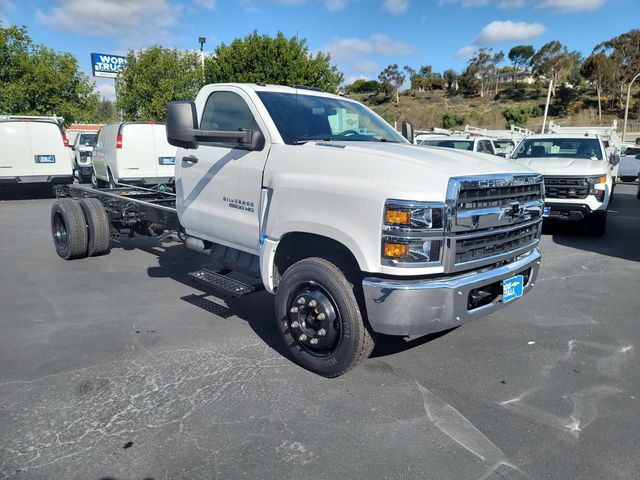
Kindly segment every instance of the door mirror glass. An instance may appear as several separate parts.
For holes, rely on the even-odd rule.
[[[409,142],[413,144],[414,142],[414,131],[413,126],[409,122],[403,121],[402,124],[402,136],[406,138]]]
[[[198,143],[196,139],[197,121],[197,117],[195,105],[194,101],[176,101],[169,102],[167,110],[166,125],[167,137],[169,144],[178,147],[190,149],[194,149],[198,147]]]

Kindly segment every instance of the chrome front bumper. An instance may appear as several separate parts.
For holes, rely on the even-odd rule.
[[[468,310],[468,298],[472,290],[488,286],[530,270],[528,282],[524,285],[523,294],[528,293],[533,286],[538,274],[541,256],[540,251],[536,248],[525,256],[507,265],[487,270],[481,270],[452,277],[414,280],[404,280],[400,278],[388,279],[368,277],[363,280],[363,287],[369,323],[375,332],[391,335],[422,335],[437,332],[458,326],[469,321],[489,314],[505,306],[499,295],[490,304]]]

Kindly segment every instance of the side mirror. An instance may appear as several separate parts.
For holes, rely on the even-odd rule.
[[[263,134],[258,130],[242,129],[235,131],[201,130],[198,125],[195,103],[191,101],[173,101],[168,104],[166,123],[166,127],[168,143],[174,146],[189,149],[197,149],[200,142],[238,142],[238,146],[251,150],[262,150],[265,142]]]
[[[74,145],[70,145],[69,147],[73,152],[75,150],[75,146]]]
[[[403,121],[402,124],[402,136],[406,138],[409,142],[413,144],[414,142],[414,131],[413,127],[409,122]]]
[[[195,137],[195,133],[197,129],[197,117],[195,105],[194,101],[174,101],[168,103],[166,121],[166,128],[168,143],[174,146],[189,149],[194,149],[198,147],[198,143]]]
[[[613,166],[614,166],[618,165],[619,161],[619,157],[618,157],[615,155],[610,155],[609,159],[609,163]]]

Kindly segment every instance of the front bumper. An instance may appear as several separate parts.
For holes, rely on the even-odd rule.
[[[594,214],[595,212],[604,213],[602,212],[592,210],[590,206],[586,204],[572,203],[547,203],[546,206],[550,208],[549,219],[559,220],[578,221],[584,220]]]
[[[496,268],[466,273],[452,277],[414,280],[404,280],[399,278],[387,279],[368,277],[363,280],[363,285],[367,314],[370,325],[375,332],[391,335],[423,335],[456,327],[471,320],[485,316],[505,306],[501,294],[492,299],[490,303],[476,308],[469,309],[469,300],[472,292],[485,287],[490,289],[498,286],[501,292],[500,282],[519,274],[529,275],[523,289],[523,294],[528,293],[534,285],[539,270],[541,255],[537,248],[514,262]]]
[[[85,177],[90,177],[93,173],[93,166],[91,165],[86,166],[82,165],[78,165],[77,167],[78,173],[80,176]]]

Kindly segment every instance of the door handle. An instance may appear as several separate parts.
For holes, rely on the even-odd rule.
[[[182,162],[191,163],[189,164],[194,164],[198,162],[198,158],[192,155],[188,155],[190,156],[183,156],[182,158]]]

